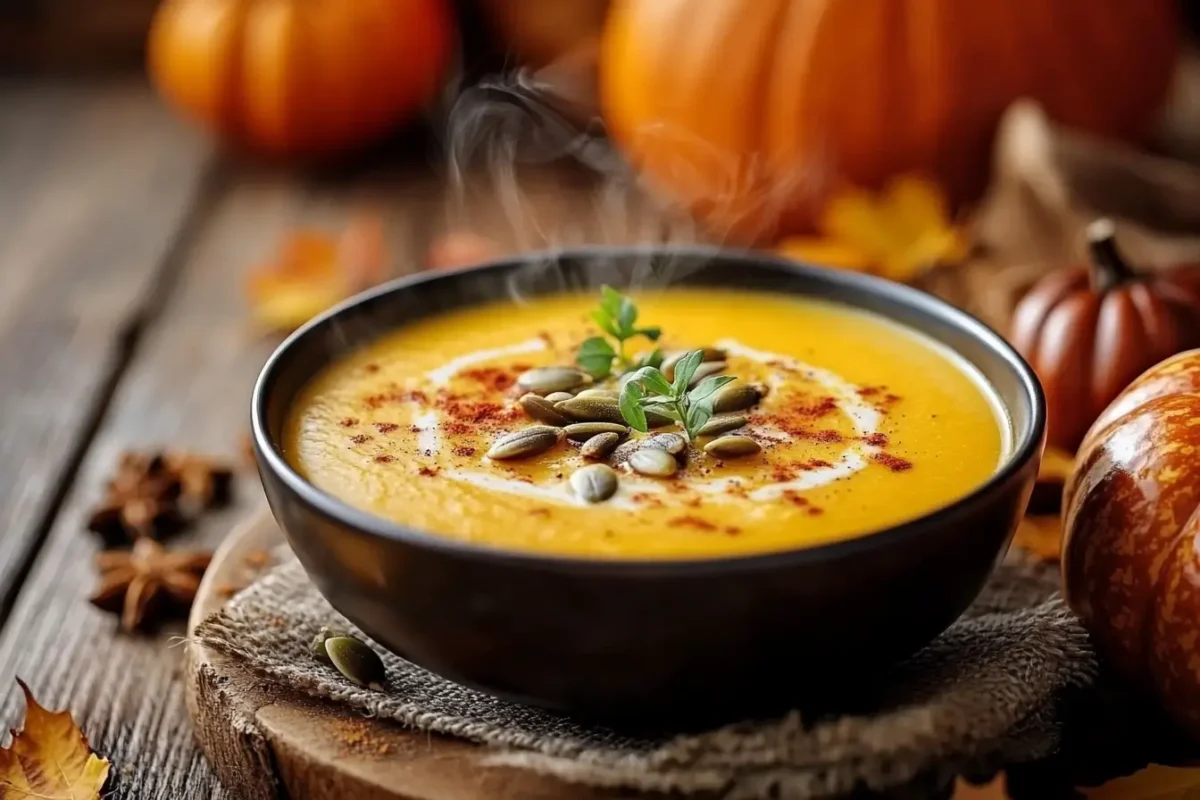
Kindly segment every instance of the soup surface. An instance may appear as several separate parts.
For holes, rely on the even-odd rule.
[[[576,443],[564,439],[536,457],[494,461],[485,456],[498,436],[535,424],[518,403],[517,377],[535,366],[571,365],[580,342],[598,332],[588,313],[597,305],[595,296],[572,295],[480,306],[420,320],[359,350],[317,376],[297,400],[286,433],[286,458],[312,484],[362,509],[445,537],[511,549],[600,558],[689,558],[761,553],[843,540],[899,523],[949,503],[988,480],[1010,446],[1011,433],[994,394],[964,361],[933,341],[882,318],[842,306],[781,296],[709,290],[638,293],[639,324],[661,326],[664,351],[714,346],[726,351],[727,374],[767,389],[763,400],[747,412],[748,424],[736,433],[757,440],[762,452],[739,458],[717,459],[701,450],[708,438],[697,439],[676,475],[668,479],[641,476],[623,462],[646,435],[635,431],[609,459],[619,479],[617,492],[607,501],[588,504],[575,495],[569,477],[586,463]],[[613,380],[591,386],[616,388]]]

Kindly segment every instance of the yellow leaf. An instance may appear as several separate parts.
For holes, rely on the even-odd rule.
[[[807,237],[793,237],[782,241],[777,249],[780,255],[797,261],[858,271],[868,271],[872,262],[862,253],[832,240]]]
[[[51,712],[37,703],[27,685],[18,679],[26,700],[25,729],[14,733],[12,745],[7,749],[0,749],[0,800],[93,800],[98,798],[109,773],[110,762],[92,753],[86,739],[67,711]]]
[[[1089,800],[1200,800],[1200,768],[1181,768],[1152,765],[1136,773],[1110,781],[1098,787],[1077,789]]]
[[[1063,531],[1060,518],[1055,515],[1028,515],[1023,518],[1014,536],[1013,543],[1025,550],[1037,560],[1048,562],[1056,562],[1060,560]]]
[[[373,216],[362,216],[351,221],[338,239],[319,232],[298,230],[287,237],[273,260],[253,270],[247,278],[246,291],[248,300],[257,322],[272,330],[289,331],[342,300],[381,281],[385,276],[388,258],[382,221]]]
[[[898,281],[910,281],[937,264],[960,262],[968,253],[969,243],[964,231],[952,223],[946,198],[937,184],[919,176],[904,175],[894,178],[878,196],[857,187],[845,188],[830,198],[819,220],[821,238],[785,240],[778,249],[783,256],[873,273]]]

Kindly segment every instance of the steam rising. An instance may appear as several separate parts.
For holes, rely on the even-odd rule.
[[[634,172],[604,136],[603,124],[598,118],[582,123],[569,116],[570,99],[562,96],[555,85],[526,70],[489,78],[462,91],[452,102],[445,127],[449,188],[447,216],[454,224],[476,230],[497,224],[497,207],[503,230],[495,232],[511,241],[520,252],[539,252],[542,256],[514,275],[507,288],[514,302],[530,296],[535,288],[575,289],[557,265],[557,255],[562,249],[585,244],[661,244],[683,245],[710,242],[690,218],[660,202],[642,186]],[[589,283],[609,282],[636,287],[661,287],[680,279],[690,259],[647,257],[632,264],[605,260],[589,265]],[[532,199],[538,191],[552,196],[552,201]]]

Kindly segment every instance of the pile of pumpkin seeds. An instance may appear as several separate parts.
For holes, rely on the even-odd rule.
[[[603,502],[614,496],[620,483],[616,471],[604,461],[622,450],[626,467],[636,473],[654,478],[674,477],[688,453],[688,440],[676,432],[657,432],[617,449],[632,433],[620,411],[618,391],[596,385],[591,375],[575,367],[552,366],[529,369],[518,378],[517,387],[524,392],[518,402],[527,415],[539,423],[501,436],[493,444],[486,457],[495,460],[526,459],[549,451],[565,438],[580,443],[580,454],[591,463],[574,472],[568,482],[577,496],[589,503]],[[734,381],[718,390],[713,403],[713,415],[698,433],[703,437],[714,437],[703,446],[704,453],[718,460],[745,457],[760,453],[761,447],[753,438],[735,433],[748,423],[746,413],[765,397],[764,386]],[[727,369],[726,354],[717,348],[703,348],[704,358],[690,382],[694,384]],[[654,429],[676,424],[674,420],[647,410],[647,423]],[[683,351],[663,360],[662,372],[669,380]]]

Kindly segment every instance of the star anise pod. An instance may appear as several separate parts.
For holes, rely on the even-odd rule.
[[[120,625],[127,633],[145,630],[161,618],[173,612],[186,613],[195,599],[201,579],[211,560],[212,553],[197,551],[169,552],[153,539],[141,538],[130,551],[106,551],[96,556],[96,565],[100,572],[100,584],[90,601],[101,609],[120,614]]]
[[[122,455],[115,475],[108,483],[105,498],[93,511],[88,521],[88,528],[102,537],[109,546],[144,538],[159,539],[183,527],[189,514],[226,504],[230,500],[233,474],[230,469],[211,460],[185,453],[147,454],[130,452]]]
[[[168,453],[164,458],[167,470],[180,481],[182,498],[198,510],[212,509],[227,505],[232,500],[233,470],[211,459],[186,453]]]

